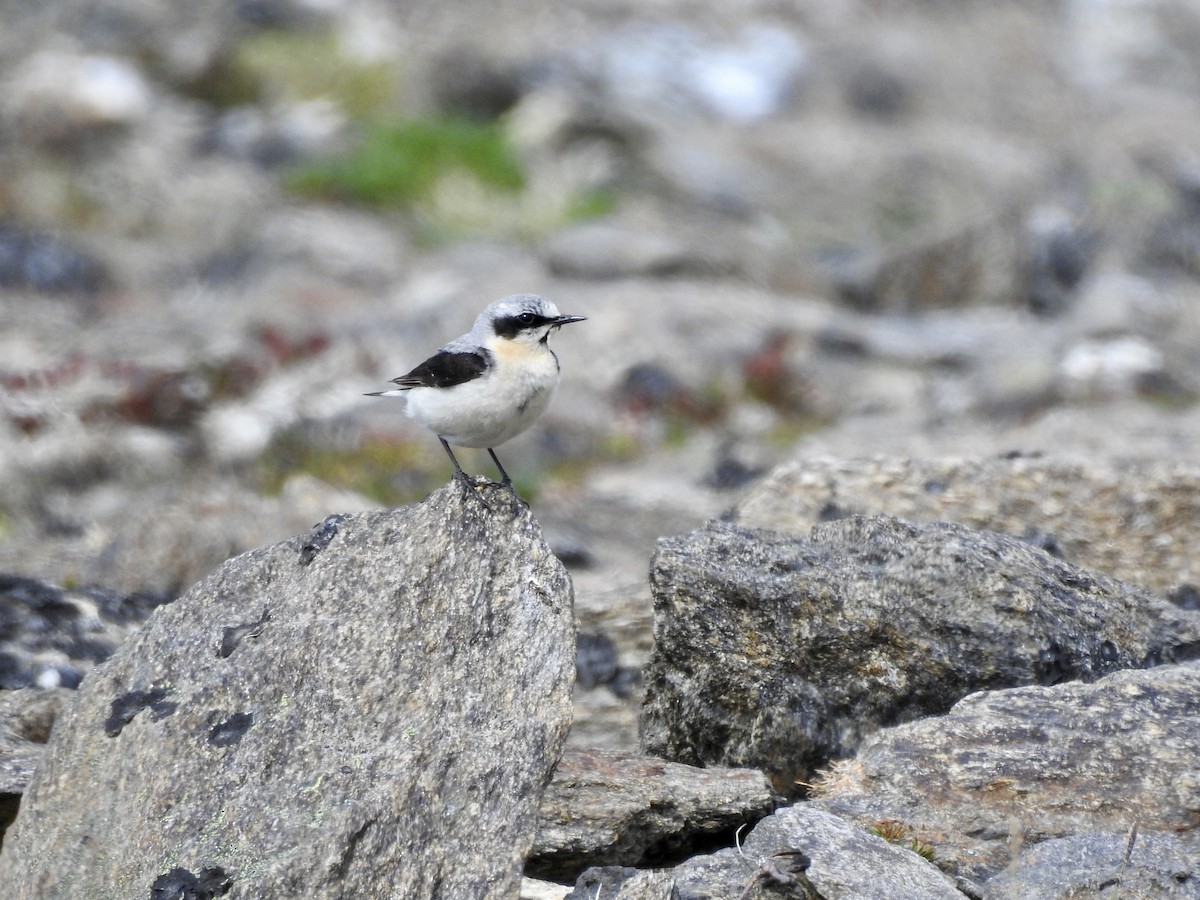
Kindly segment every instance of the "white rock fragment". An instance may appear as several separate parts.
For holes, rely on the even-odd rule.
[[[57,50],[42,50],[30,56],[13,75],[4,104],[6,117],[19,123],[26,132],[41,137],[56,137],[103,127],[128,126],[146,118],[151,108],[151,90],[146,80],[133,64],[117,57]]]
[[[1144,378],[1163,372],[1165,362],[1162,352],[1143,339],[1131,335],[1105,340],[1088,340],[1073,346],[1064,357],[1061,368],[1064,376],[1077,387],[1123,392],[1134,390]]]

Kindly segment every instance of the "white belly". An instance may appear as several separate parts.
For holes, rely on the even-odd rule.
[[[449,388],[412,388],[407,393],[406,415],[429,428],[453,445],[471,448],[496,447],[526,430],[546,409],[559,380],[558,365],[552,354],[545,351],[519,359],[497,357],[495,368],[480,378]]]

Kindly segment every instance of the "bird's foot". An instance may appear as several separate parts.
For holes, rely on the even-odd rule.
[[[491,508],[484,496],[483,489],[489,486],[492,483],[485,480],[478,480],[460,470],[454,473],[453,480],[459,484],[467,494],[474,496],[489,512]]]

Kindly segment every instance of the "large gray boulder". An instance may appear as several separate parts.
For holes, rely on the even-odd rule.
[[[152,619],[84,682],[77,701],[60,719],[0,857],[0,880],[7,898],[218,896],[249,898],[334,897],[511,897],[518,891],[522,863],[534,838],[537,806],[562,748],[571,716],[574,644],[571,583],[528,510],[500,490],[485,490],[488,507],[453,483],[416,506],[327,519],[310,534],[236,557]]]
[[[932,847],[938,864],[946,870],[989,887],[988,897],[1005,897],[1000,885],[1030,885],[1045,876],[1032,872],[1018,876],[1024,868],[1056,867],[1047,861],[1059,854],[1057,869],[1064,881],[1079,880],[1084,869],[1116,876],[1126,855],[1124,838],[1135,825],[1138,832],[1126,877],[1132,882],[1140,865],[1172,868],[1165,858],[1190,854],[1190,863],[1180,870],[1194,897],[1200,876],[1200,664],[1188,664],[1120,672],[1096,682],[977,693],[957,703],[948,714],[883,730],[866,742],[854,758],[840,762],[816,782],[817,805],[867,826],[882,820],[892,820]],[[1034,846],[1055,838],[1091,834],[1091,838],[1029,855]],[[1151,839],[1156,832],[1176,835],[1191,851]],[[1028,887],[1009,896],[1051,896]],[[990,878],[1009,870],[993,889]],[[1154,860],[1146,854],[1155,847],[1163,852]]]
[[[685,536],[660,541],[650,572],[655,604],[655,649],[647,667],[641,723],[644,750],[679,762],[764,768],[781,791],[793,792],[829,759],[850,756],[864,738],[884,726],[945,712],[956,700],[974,691],[1098,678],[1118,670],[1189,658],[1200,652],[1200,615],[1182,610],[1146,592],[1061,561],[1017,539],[943,523],[915,525],[891,518],[850,517],[815,526],[809,539],[716,523]]]

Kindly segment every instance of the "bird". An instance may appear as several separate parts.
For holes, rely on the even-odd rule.
[[[487,449],[502,478],[501,485],[516,491],[494,448],[527,430],[546,409],[560,379],[559,360],[548,344],[549,334],[564,325],[587,320],[584,316],[560,314],[555,304],[535,294],[517,294],[493,301],[479,314],[469,332],[451,341],[406,374],[391,380],[395,388],[366,394],[370,396],[405,398],[405,414],[435,433],[454,466],[454,478],[471,490],[476,483],[465,473],[450,446]]]

